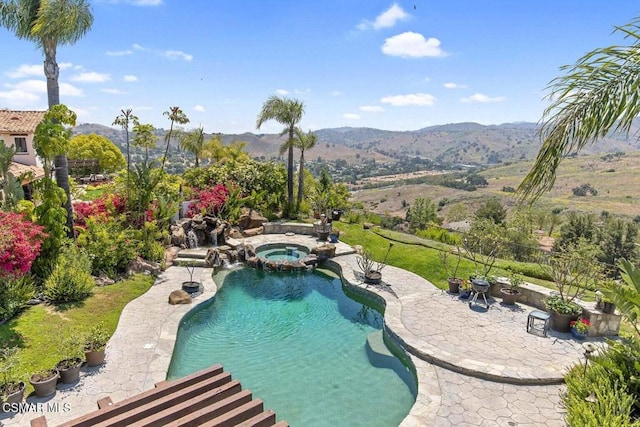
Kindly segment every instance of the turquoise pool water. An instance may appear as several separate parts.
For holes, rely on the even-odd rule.
[[[256,255],[261,259],[274,261],[295,261],[308,255],[308,249],[299,246],[273,245],[265,245],[265,246],[258,248]]]
[[[231,271],[225,271],[214,277],[217,283],[222,285],[215,297],[188,313],[181,323],[168,374],[169,379],[181,377],[214,364],[219,363],[257,397],[265,401],[265,408],[273,409],[281,420],[285,420],[292,426],[306,427],[337,426],[397,426],[408,413],[415,400],[416,390],[415,379],[408,369],[395,358],[372,356],[366,345],[367,336],[381,329],[382,319],[378,312],[344,295],[341,280],[317,271],[294,273],[266,273],[255,269],[242,268]]]

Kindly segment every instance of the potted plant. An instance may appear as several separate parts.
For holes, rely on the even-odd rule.
[[[462,284],[462,280],[457,274],[461,260],[461,252],[458,246],[455,254],[456,258],[454,262],[450,263],[449,260],[452,255],[452,253],[448,251],[440,251],[438,254],[447,274],[447,279],[449,287],[449,292],[453,294],[458,294],[460,291],[460,285]]]
[[[339,237],[340,232],[337,230],[330,232],[329,237],[330,243],[338,243]]]
[[[357,258],[357,263],[364,275],[364,282],[368,284],[381,284],[381,271],[386,265],[387,257],[393,245],[391,241],[383,260],[380,262],[375,261],[371,252],[367,250],[363,250],[362,255]]]
[[[470,297],[472,289],[471,282],[467,280],[461,280],[459,285],[460,299],[467,299]]]
[[[512,274],[506,281],[508,286],[500,289],[502,296],[503,300],[503,304],[508,305],[514,305],[521,293],[518,288],[525,282],[518,275]]]
[[[613,314],[615,311],[616,306],[615,305],[611,300],[606,297],[605,296],[602,300],[602,306],[601,311],[606,314]]]
[[[187,292],[191,294],[198,292],[200,288],[201,283],[193,280],[193,276],[196,268],[198,265],[196,261],[186,261],[183,265],[187,270],[191,280],[182,282],[182,289]]]
[[[593,289],[601,274],[599,264],[592,262],[598,249],[592,244],[581,240],[575,245],[568,248],[565,253],[557,255],[549,259],[547,268],[556,285],[558,292],[545,299],[544,304],[551,314],[551,329],[562,332],[570,332],[570,322],[576,320],[582,312],[582,308],[575,300],[582,295],[585,289]]]
[[[590,322],[587,318],[581,317],[576,320],[570,322],[570,330],[572,335],[577,339],[582,340],[586,338],[588,334],[590,326]]]
[[[82,353],[82,340],[76,335],[70,335],[61,340],[61,351],[65,358],[56,364],[56,368],[59,372],[62,383],[69,384],[79,381],[81,367],[83,362],[80,356]]]
[[[88,366],[92,367],[100,365],[104,362],[106,345],[109,339],[109,335],[103,323],[103,322],[94,325],[86,337],[84,347],[85,356]]]
[[[30,384],[33,386],[35,393],[37,397],[46,397],[51,395],[55,393],[57,381],[59,377],[59,372],[55,369],[45,369],[32,374],[29,380]]]
[[[7,345],[3,345],[2,349],[0,349],[0,411],[2,407],[1,405],[5,403],[12,404],[22,402],[26,385],[23,381],[19,381],[15,373],[15,370],[18,365],[18,359],[17,357],[18,347],[10,347]]]

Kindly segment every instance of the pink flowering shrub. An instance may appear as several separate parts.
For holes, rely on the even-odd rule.
[[[224,205],[229,195],[229,190],[223,184],[218,184],[213,187],[200,190],[201,189],[193,189],[193,201],[189,207],[187,214],[190,218],[197,214],[217,214]]]
[[[20,214],[0,211],[0,278],[19,278],[29,271],[34,260],[39,255],[42,243],[47,236],[42,227],[27,220]]]
[[[74,214],[75,212],[75,225],[84,228],[86,227],[86,219],[94,217],[101,217],[106,219],[112,216],[124,213],[126,208],[126,200],[121,196],[117,194],[107,194],[93,201],[77,202],[73,204]]]

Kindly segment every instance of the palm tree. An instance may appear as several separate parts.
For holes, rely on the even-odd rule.
[[[258,116],[256,126],[259,130],[263,123],[269,120],[274,120],[286,126],[280,135],[288,134],[288,138],[283,146],[284,150],[288,150],[287,177],[287,201],[286,214],[291,214],[293,210],[294,197],[293,186],[294,165],[293,152],[293,145],[295,129],[297,125],[301,120],[304,113],[305,106],[304,102],[298,100],[275,96],[270,96],[263,105],[262,109]]]
[[[180,148],[194,154],[195,158],[195,167],[199,167],[199,161],[203,154],[206,145],[204,137],[204,130],[202,126],[195,129],[190,132],[182,134],[180,138]]]
[[[304,173],[304,154],[306,149],[312,149],[316,145],[317,141],[317,135],[310,131],[306,134],[303,133],[301,129],[297,128],[295,131],[296,135],[294,146],[301,150],[300,158],[298,186],[297,205],[296,205],[298,212],[302,203],[303,195]]]
[[[148,159],[148,152],[149,148],[156,148],[156,143],[159,138],[154,134],[154,128],[152,124],[147,124],[135,123],[132,130],[134,134],[133,141],[133,146],[144,148],[145,152],[145,158],[144,160],[146,165]]]
[[[226,148],[223,144],[220,135],[215,135],[204,143],[203,154],[211,163],[220,163],[226,154]]]
[[[640,59],[640,19],[636,19],[627,25],[615,28],[615,32],[621,32],[631,42],[626,46],[613,46],[594,50],[581,57],[574,65],[561,67],[567,74],[551,81],[549,86],[551,105],[544,110],[540,135],[543,142],[531,169],[518,188],[521,198],[536,198],[553,187],[557,168],[562,158],[572,152],[577,152],[587,145],[605,136],[612,130],[624,133],[628,136],[634,119],[640,114]]]
[[[185,113],[177,106],[173,106],[175,107],[170,107],[169,111],[166,111],[162,114],[168,117],[171,123],[169,132],[165,136],[166,146],[163,158],[162,159],[162,164],[161,168],[163,171],[168,153],[170,142],[172,136],[174,123],[185,124],[189,122],[189,120]]]
[[[60,72],[56,59],[57,45],[72,45],[82,38],[91,27],[93,20],[89,3],[84,0],[6,0],[0,2],[0,25],[15,33],[18,38],[35,42],[45,55],[44,72],[47,82],[48,107],[60,104],[58,77]],[[65,208],[67,212],[67,236],[74,238],[73,221],[73,214],[71,202],[66,152],[55,157],[56,170],[55,170],[57,185],[65,190],[67,197]]]
[[[135,125],[139,121],[138,117],[132,114],[132,109],[121,109],[121,114],[117,116],[112,124],[115,125],[121,126],[124,131],[125,131],[126,141],[127,167],[127,198],[129,198],[130,178],[130,147],[129,128],[130,124]]]

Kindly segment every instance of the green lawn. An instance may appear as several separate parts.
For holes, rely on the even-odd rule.
[[[372,230],[364,230],[361,224],[348,224],[340,222],[334,222],[334,228],[341,230],[340,239],[346,243],[353,245],[359,244],[372,251],[376,259],[381,259],[386,251],[391,240],[395,244],[388,257],[388,264],[413,272],[428,280],[441,289],[448,290],[447,275],[438,255],[439,250],[452,250],[448,245],[404,233],[381,229]],[[498,260],[489,275],[506,276],[510,274],[507,268],[516,268],[525,264],[514,261]],[[457,276],[466,278],[475,273],[475,267],[472,261],[462,258]],[[525,281],[552,289],[557,289],[553,282],[523,275]],[[583,298],[585,300],[593,300],[593,292],[587,291]]]
[[[91,326],[102,321],[111,336],[115,330],[121,313],[126,304],[144,293],[150,288],[154,280],[151,276],[138,275],[107,287],[96,287],[92,296],[82,302],[73,304],[62,304],[57,306],[46,304],[28,307],[19,315],[0,326],[0,343],[19,347],[18,353],[19,365],[16,372],[26,383],[31,373],[44,369],[52,369],[63,357],[64,352],[61,347],[66,338],[72,336],[85,336]],[[28,393],[32,390],[28,388]]]

